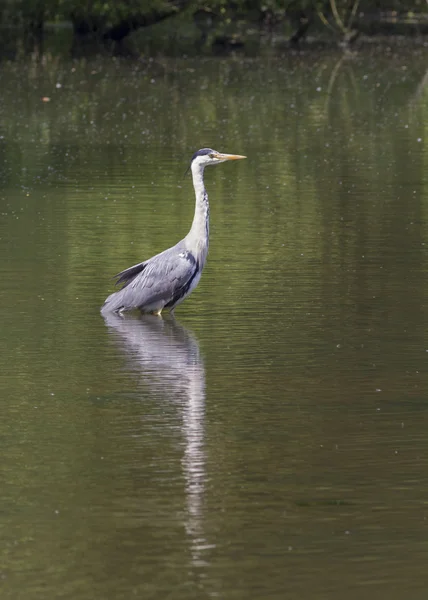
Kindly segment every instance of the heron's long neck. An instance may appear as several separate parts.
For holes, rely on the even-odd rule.
[[[194,185],[196,199],[195,206],[195,211],[192,226],[187,236],[187,240],[192,251],[202,267],[205,262],[208,250],[209,238],[209,207],[208,196],[204,184],[203,176],[204,168],[193,163],[192,168],[193,185]]]

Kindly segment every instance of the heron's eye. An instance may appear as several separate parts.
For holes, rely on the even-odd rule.
[[[209,156],[211,159],[215,158],[215,155],[212,153],[210,153]]]

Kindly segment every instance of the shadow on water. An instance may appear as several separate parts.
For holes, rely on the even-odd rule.
[[[182,410],[182,425],[185,442],[185,448],[181,463],[185,482],[186,510],[185,529],[190,541],[190,549],[194,566],[200,566],[204,564],[202,552],[210,547],[203,534],[203,505],[206,476],[204,442],[205,416],[205,369],[198,343],[192,333],[180,324],[171,316],[164,318],[147,315],[137,317],[108,314],[104,318],[111,340],[127,357],[132,369],[141,376],[155,397],[160,391],[163,398],[180,406]]]

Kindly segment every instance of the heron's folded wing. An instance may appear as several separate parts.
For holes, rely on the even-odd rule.
[[[122,301],[124,306],[143,307],[162,301],[166,305],[172,303],[174,299],[178,298],[185,294],[198,271],[198,264],[193,254],[186,250],[171,248],[141,264],[130,268],[131,269],[142,266],[141,270],[117,293],[123,295]]]
[[[115,285],[122,283],[128,284],[134,279],[136,275],[143,271],[147,264],[147,260],[138,264],[132,266],[128,268],[113,276],[113,278],[117,279]]]

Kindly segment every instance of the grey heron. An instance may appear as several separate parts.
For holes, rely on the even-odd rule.
[[[189,233],[174,246],[142,262],[128,268],[115,275],[116,284],[124,284],[122,288],[108,297],[101,309],[102,314],[117,313],[138,309],[142,312],[160,315],[163,309],[173,311],[193,290],[199,282],[208,252],[209,236],[209,206],[208,197],[204,184],[204,170],[206,166],[219,164],[227,161],[247,158],[241,155],[220,153],[210,148],[199,149],[193,156],[190,165],[196,199],[194,217]]]

